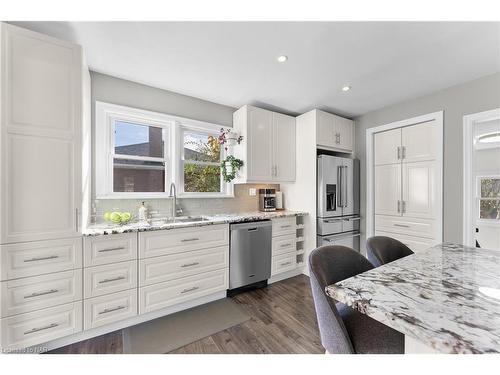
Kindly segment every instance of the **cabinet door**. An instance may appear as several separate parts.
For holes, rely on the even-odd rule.
[[[435,162],[426,162],[404,163],[402,168],[403,172],[403,208],[404,216],[423,218],[435,218],[435,183],[434,179],[435,173]]]
[[[334,116],[322,111],[317,110],[316,113],[317,139],[316,141],[318,146],[331,147],[331,148],[336,147],[335,140],[336,142],[336,125]]]
[[[375,210],[375,214],[388,215],[393,215],[397,216],[401,215],[398,202],[401,200],[401,164],[386,164],[388,165],[375,166],[374,206]]]
[[[352,152],[353,148],[353,132],[354,122],[348,119],[337,117],[337,124],[338,140],[339,144],[335,146],[348,152]]]
[[[439,148],[436,130],[436,121],[433,121],[425,123],[402,128],[402,142],[403,150],[402,157],[405,162],[412,162],[430,160],[435,160],[437,152]]]
[[[267,182],[272,180],[273,176],[273,112],[254,107],[248,107],[248,135],[247,139],[248,143],[247,156],[247,181],[262,181]]]
[[[1,125],[2,151],[1,160],[2,192],[1,201],[2,223],[0,243],[8,243],[72,237],[79,234],[78,216],[81,204],[81,150],[80,143],[81,121],[81,77],[82,63],[80,47],[43,35],[2,23],[2,55],[3,61],[1,103],[2,114]]]
[[[296,155],[295,118],[293,117],[277,113],[273,113],[274,119],[274,132],[273,136],[274,142],[274,165],[275,171],[274,180],[280,182],[287,182],[294,181],[295,179]]]
[[[401,145],[401,128],[396,129],[377,133],[374,136],[374,164],[378,165],[400,163],[400,161],[398,153],[398,149]]]

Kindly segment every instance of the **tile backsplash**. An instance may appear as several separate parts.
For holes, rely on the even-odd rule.
[[[178,205],[182,210],[182,216],[208,215],[254,211],[259,209],[258,192],[258,188],[274,188],[279,191],[280,185],[264,184],[234,184],[234,198],[212,198],[208,199],[198,198],[177,198]],[[98,223],[103,222],[103,216],[105,212],[118,211],[127,211],[132,213],[136,218],[141,201],[145,201],[147,207],[149,212],[155,212],[160,216],[170,216],[171,210],[172,199],[167,198],[161,199],[107,199],[95,200],[95,214],[91,221]],[[256,188],[257,192],[256,196],[249,196],[249,188]]]

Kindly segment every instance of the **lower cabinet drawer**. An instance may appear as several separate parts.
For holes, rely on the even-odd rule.
[[[288,253],[276,256],[273,256],[271,263],[272,264],[271,271],[271,275],[273,275],[292,270],[296,268],[296,253]]]
[[[144,286],[175,279],[192,275],[229,267],[229,250],[228,246],[223,246],[214,248],[169,255],[159,257],[143,259],[139,261],[139,285]]]
[[[272,238],[272,254],[273,256],[296,251],[296,237],[295,233],[291,235],[280,236]]]
[[[431,219],[426,219],[402,217],[397,217],[381,215],[375,215],[375,230],[393,233],[401,233],[399,234],[430,238],[435,238],[435,221]]]
[[[393,238],[403,243],[408,247],[414,252],[422,251],[439,243],[432,239],[419,237],[409,236],[397,233],[393,233],[375,230],[375,236],[384,236]]]
[[[90,298],[121,291],[137,288],[137,262],[135,259],[134,261],[122,262],[114,264],[92,267],[84,269],[84,298]]]
[[[74,270],[51,274],[1,282],[1,318],[5,317],[29,312],[45,308],[76,301],[82,299],[82,270]]]
[[[289,234],[295,234],[296,232],[296,218],[295,216],[293,217],[278,218],[272,219],[272,236],[279,236]]]
[[[128,318],[132,317],[137,315],[137,289],[133,289],[131,290],[125,291],[88,299],[84,301],[84,329],[86,330],[94,328]]]
[[[40,344],[76,333],[82,331],[82,302],[80,301],[38,311],[1,319],[1,347],[4,349],[8,348],[11,349],[28,347],[34,345]]]
[[[105,235],[93,237],[84,237],[84,256],[83,258],[85,267],[94,266],[132,260],[137,258],[138,251],[137,248],[137,233],[124,233],[120,234]]]
[[[139,288],[139,313],[145,313],[163,308],[194,299],[217,292],[227,290],[229,277],[229,269],[223,269],[165,282]]]

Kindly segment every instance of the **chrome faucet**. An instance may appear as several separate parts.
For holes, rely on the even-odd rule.
[[[174,198],[173,199],[172,206],[172,218],[175,218],[177,213],[177,207],[176,198],[177,200],[176,193],[176,187],[174,182],[172,182],[170,186],[169,198],[170,197]]]

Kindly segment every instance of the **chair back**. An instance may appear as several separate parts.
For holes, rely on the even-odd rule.
[[[353,249],[343,246],[323,246],[312,251],[309,257],[309,261],[310,281],[320,333],[322,345],[329,353],[354,353],[353,345],[350,339],[345,326],[337,308],[335,301],[325,294],[325,287],[374,268],[367,259]]]
[[[368,239],[366,243],[367,254],[368,260],[372,263],[374,267],[377,267],[399,259],[409,255],[414,254],[414,252],[401,242],[393,238],[384,236],[376,236]]]

